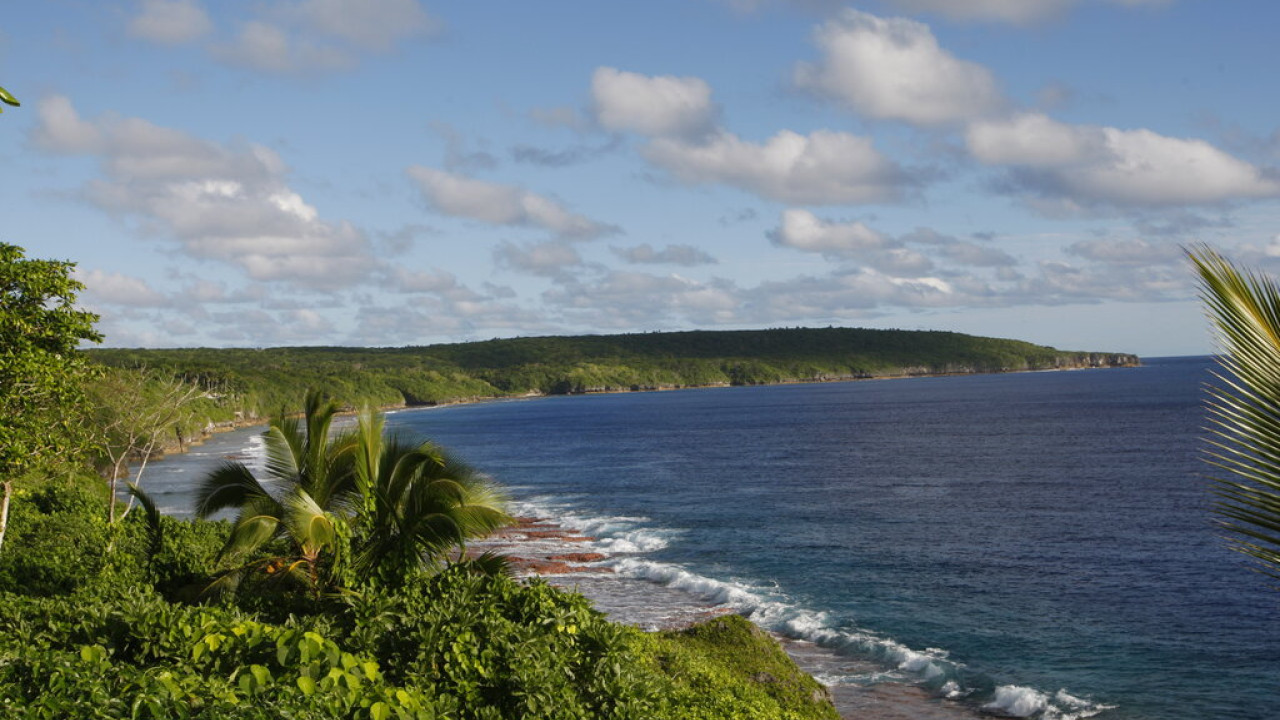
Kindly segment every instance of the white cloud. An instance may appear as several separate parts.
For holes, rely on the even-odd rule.
[[[851,204],[885,202],[898,199],[907,180],[904,171],[874,148],[870,139],[844,133],[821,130],[804,136],[784,129],[762,145],[747,142],[728,132],[721,131],[705,142],[694,143],[670,138],[657,138],[643,150],[647,158],[687,183],[719,183],[734,186],[773,200],[799,204]]]
[[[369,244],[361,232],[347,222],[327,222],[285,182],[286,166],[276,153],[259,145],[223,146],[135,118],[106,117],[93,122],[81,119],[67,98],[55,96],[41,102],[39,126],[32,132],[36,145],[50,151],[88,155],[99,159],[103,173],[83,188],[84,197],[102,209],[140,221],[143,231],[175,240],[191,256],[225,262],[240,267],[251,279],[320,287],[349,284],[365,278],[373,267]]]
[[[901,17],[886,19],[854,10],[848,10],[819,27],[814,40],[824,56],[819,64],[799,63],[793,75],[797,86],[845,104],[854,111],[871,118],[898,120],[920,125],[937,125],[967,120],[987,115],[1001,107],[1004,103],[991,72],[978,64],[958,59],[941,48],[927,25]]]
[[[1023,24],[1044,20],[1062,12],[1079,0],[891,0],[892,4],[903,11],[936,13],[953,19],[994,21]],[[1132,4],[1135,0],[1112,0]]]
[[[503,243],[494,250],[494,258],[499,266],[522,272],[553,277],[561,276],[567,268],[582,265],[582,260],[576,249],[563,242],[553,241],[531,244],[523,244]]]
[[[1065,125],[1037,113],[1025,113],[1007,119],[977,122],[970,126],[966,138],[969,149],[978,160],[988,165],[1006,165],[1014,167],[1013,189],[1080,206],[1183,206],[1280,195],[1280,183],[1249,163],[1233,157],[1202,140],[1167,137],[1145,129],[1125,130],[1109,127]]]
[[[155,290],[144,280],[119,273],[112,273],[96,269],[86,270],[77,267],[74,272],[75,279],[84,284],[86,299],[95,306],[99,304],[127,306],[132,307],[164,307],[170,302],[163,294]]]
[[[430,35],[438,30],[440,24],[422,9],[417,0],[304,0],[264,7],[259,16],[243,23],[234,42],[213,47],[213,54],[224,62],[273,73],[311,73],[350,68],[357,64],[362,53],[386,53],[411,40]]]
[[[983,164],[1010,164],[1045,167],[1074,165],[1105,160],[1107,154],[1106,139],[1102,128],[1064,124],[1039,113],[1023,113],[1004,119],[976,122],[967,128],[966,139],[969,150]]]
[[[393,49],[397,43],[436,32],[440,24],[424,10],[417,0],[305,0],[291,7],[288,13],[297,18],[302,25],[324,35],[340,39],[360,48],[384,52]]]
[[[700,282],[674,274],[664,275],[627,271],[610,271],[595,283],[583,283],[570,281],[545,293],[545,300],[585,326],[597,329],[627,329],[668,325],[674,322],[702,326],[737,322],[742,301],[736,288],[724,281]]]
[[[345,49],[329,45],[318,44],[306,38],[300,38],[275,25],[256,20],[244,23],[234,43],[215,47],[213,51],[215,56],[228,63],[274,73],[316,72],[349,68],[355,64],[355,57]]]
[[[597,222],[583,216],[571,213],[555,201],[516,186],[482,181],[457,174],[422,166],[411,166],[406,173],[417,182],[425,200],[438,211],[448,215],[464,217],[495,225],[536,227],[548,230],[561,237],[576,239],[590,239],[619,232],[618,227]]]
[[[889,6],[900,12],[913,13],[933,13],[953,20],[999,22],[1015,24],[1030,24],[1057,17],[1083,0],[881,0],[881,4]],[[789,5],[808,10],[823,12],[835,10],[846,4],[840,0],[719,0],[743,12],[752,12],[769,5]],[[1173,0],[1101,0],[1105,2],[1131,7],[1149,6],[1154,7],[1169,4]]]
[[[777,245],[804,251],[835,255],[853,255],[867,250],[882,249],[890,246],[890,240],[859,221],[843,223],[822,220],[809,211],[801,209],[789,209],[783,212],[781,226],[767,234],[770,240]]]
[[[38,106],[39,123],[33,131],[31,136],[34,143],[42,149],[59,154],[86,154],[100,151],[103,143],[103,134],[94,124],[81,119],[69,99],[63,96],[50,96],[42,100]]]
[[[648,136],[698,137],[712,132],[718,111],[711,100],[711,89],[705,81],[694,77],[650,76],[621,71],[610,67],[600,67],[593,74],[591,88],[595,117],[599,125],[610,130],[635,132]]]
[[[690,245],[669,245],[660,250],[656,250],[650,245],[646,243],[637,246],[627,247],[610,247],[611,251],[626,262],[633,264],[667,264],[689,266],[712,264],[717,262],[714,257],[701,250]]]
[[[129,23],[128,30],[131,35],[161,44],[174,45],[192,41],[212,32],[213,25],[205,11],[197,0],[142,0],[140,11]]]

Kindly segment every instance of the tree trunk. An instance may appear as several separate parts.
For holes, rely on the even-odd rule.
[[[11,497],[13,488],[11,482],[7,481],[0,484],[3,488],[3,498],[0,502],[0,546],[2,546],[7,526],[7,522]]]

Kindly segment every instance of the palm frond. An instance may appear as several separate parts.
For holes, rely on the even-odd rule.
[[[245,465],[235,462],[225,462],[204,478],[197,490],[195,512],[200,518],[206,518],[220,510],[241,507],[252,498],[270,495],[265,488]]]
[[[292,483],[299,482],[304,470],[303,458],[306,451],[306,440],[301,433],[301,425],[295,418],[283,418],[273,422],[264,434],[266,457],[265,465],[268,474],[272,479]]]
[[[163,550],[163,528],[161,514],[153,498],[135,483],[127,482],[126,486],[130,494],[137,500],[144,511],[147,524],[148,548],[149,557],[153,560]]]
[[[233,557],[246,555],[259,548],[275,536],[279,526],[279,519],[269,515],[253,515],[245,518],[234,526],[222,553],[222,557]]]
[[[1214,477],[1217,512],[1224,528],[1233,534],[1233,547],[1260,562],[1260,571],[1280,579],[1280,289],[1272,279],[1251,271],[1243,271],[1206,246],[1187,251],[1200,276],[1201,297],[1207,309],[1224,355],[1218,359],[1222,371],[1215,374],[1215,382],[1207,387],[1211,398],[1207,408],[1213,436],[1209,441],[1207,462],[1234,477]]]
[[[332,546],[337,536],[335,524],[331,516],[304,490],[299,489],[285,498],[283,504],[285,508],[284,521],[290,535],[306,556],[315,554],[321,549]]]
[[[511,564],[509,556],[493,551],[487,551],[479,555],[468,559],[460,563],[465,569],[479,575],[490,577],[510,576],[514,574],[514,568]]]

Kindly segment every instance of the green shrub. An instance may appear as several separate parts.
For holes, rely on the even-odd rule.
[[[61,595],[71,593],[98,579],[106,568],[111,535],[105,516],[105,506],[100,496],[74,482],[51,480],[32,489],[20,488],[12,501],[3,550],[0,554],[0,591],[37,596]]]
[[[779,645],[763,631],[740,616],[726,615],[681,631],[669,631],[644,635],[643,657],[669,681],[664,691],[669,718],[687,720],[710,720],[722,718],[767,718],[781,720],[839,720],[826,688],[801,671]]]

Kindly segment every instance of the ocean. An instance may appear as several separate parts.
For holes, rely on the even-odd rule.
[[[1096,717],[1105,720],[1257,719],[1280,717],[1280,590],[1226,546],[1212,514],[1203,450],[1203,383],[1209,380],[1210,358],[1168,358],[1134,368],[688,390],[492,402],[390,413],[390,428],[433,438],[509,487],[518,513],[547,518],[596,538],[571,549],[604,553],[610,573],[586,573],[557,580],[580,588],[617,619],[651,627],[726,607],[781,635],[804,667],[831,686],[842,712],[867,718],[944,718],[1001,715],[1050,719]],[[144,482],[165,509],[188,512],[194,480],[225,457],[259,458],[257,431],[239,431],[150,466]]]

